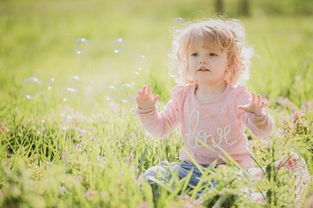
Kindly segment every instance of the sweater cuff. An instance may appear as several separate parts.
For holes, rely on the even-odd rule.
[[[268,113],[265,110],[262,116],[256,116],[256,115],[252,113],[248,113],[248,119],[251,124],[258,129],[263,131],[267,129],[268,128],[270,124],[269,117]]]
[[[268,115],[266,111],[264,111],[261,116],[258,116],[252,113],[248,113],[248,116],[251,122],[256,126],[262,126],[266,124],[268,120]]]
[[[138,114],[145,114],[150,113],[156,110],[156,106],[154,106],[147,108],[142,108],[138,106],[137,105],[136,112]]]

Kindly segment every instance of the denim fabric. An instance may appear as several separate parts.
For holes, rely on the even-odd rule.
[[[186,161],[180,162],[172,162],[162,161],[159,165],[151,167],[145,171],[144,175],[143,173],[143,178],[148,181],[149,184],[154,184],[160,182],[169,182],[169,180],[173,177],[172,172],[176,174],[178,174],[179,179],[183,179],[184,178],[188,175],[191,170],[192,174],[189,181],[189,189],[191,184],[191,186],[196,186],[198,183],[201,176],[201,172],[199,170],[195,165],[191,163]],[[211,188],[215,187],[217,184],[219,182],[212,179],[211,182]],[[206,168],[210,166],[211,165],[201,165],[201,166]],[[213,168],[213,166],[210,167]]]

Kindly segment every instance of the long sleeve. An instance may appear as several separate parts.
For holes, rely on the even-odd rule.
[[[242,105],[246,105],[251,103],[252,97],[245,87],[241,86],[240,85],[238,92],[235,97],[234,106],[236,110],[236,114],[237,118],[241,121],[251,130],[253,134],[261,138],[264,138],[271,135],[272,134],[273,126],[273,121],[271,117],[265,109],[264,114],[261,118],[259,118],[255,115],[253,113],[249,113],[243,110],[238,109],[238,106]]]
[[[181,86],[177,86],[172,89],[172,97],[170,101],[164,106],[163,110],[159,113],[157,111],[156,106],[153,107],[149,109],[141,109],[141,108],[137,106],[136,112],[140,119],[143,126],[147,132],[154,136],[159,137],[164,137],[166,136],[173,130],[178,126],[179,120],[179,110],[180,102],[182,95],[183,87]]]

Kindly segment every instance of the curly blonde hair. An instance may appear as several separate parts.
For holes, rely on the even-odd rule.
[[[208,20],[188,24],[182,28],[174,31],[174,37],[172,47],[172,51],[170,55],[170,68],[172,71],[172,77],[174,73],[178,84],[190,84],[196,82],[187,76],[187,66],[186,64],[188,53],[194,44],[198,41],[204,41],[205,44],[211,47],[217,46],[227,53],[227,60],[229,64],[229,68],[225,76],[225,81],[234,85],[242,84],[249,79],[249,72],[250,62],[253,52],[252,48],[247,45],[245,41],[245,31],[241,22],[236,19],[227,20],[217,19],[206,19]]]

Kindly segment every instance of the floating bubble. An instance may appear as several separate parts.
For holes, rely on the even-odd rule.
[[[80,79],[80,77],[76,75],[74,76],[73,76],[69,79],[79,81]]]
[[[177,84],[181,84],[180,76],[180,72],[179,71],[175,69],[170,67],[169,69],[168,67],[168,73],[169,77],[171,77]]]
[[[55,83],[55,79],[56,78],[52,77],[48,80],[48,84],[47,88],[48,90],[52,90]]]
[[[75,49],[74,49],[76,54],[83,54],[87,52],[88,48],[88,42],[86,38],[78,38],[77,40],[76,38],[74,45],[75,43]]]
[[[293,88],[300,89],[302,84],[301,80],[301,76],[300,75],[296,75],[298,76],[295,76],[293,85],[292,86]]]
[[[105,89],[105,93],[104,91],[105,96],[104,99],[109,102],[114,102],[116,98],[118,92],[115,86],[113,85],[108,85]]]
[[[79,76],[75,75],[76,76],[71,76],[69,80],[69,87],[67,88],[69,92],[74,92],[78,91],[81,85],[81,81]]]
[[[145,55],[139,55],[136,59],[136,66],[137,70],[142,71],[142,70],[146,70],[147,68],[147,59]]]
[[[77,93],[80,89],[82,84],[79,76],[77,75],[73,76],[71,76],[68,81],[68,87],[66,87],[65,92],[65,97],[63,98],[63,102],[68,102],[70,100],[74,99],[77,94]]]
[[[112,98],[107,96],[105,96],[105,100],[109,102],[110,101],[112,101]]]
[[[104,94],[105,94],[104,98],[108,105],[108,107],[112,112],[117,113],[119,108],[118,109],[118,104],[116,102],[118,99],[118,89],[113,85],[109,85],[105,87],[105,89]]]
[[[108,103],[108,105],[111,111],[115,113],[118,113],[119,109],[119,106],[116,102],[112,101]]]
[[[121,102],[126,103],[130,103],[134,101],[135,99],[136,94],[135,91],[134,87],[130,84],[122,84],[119,88],[119,98]]]
[[[140,72],[136,71],[135,70],[132,74],[136,77],[139,77],[141,75]]]
[[[77,89],[73,88],[67,88],[67,91],[71,93],[73,93],[77,92]]]
[[[55,83],[55,78],[53,77],[52,76],[49,80],[50,83]]]
[[[117,54],[121,53],[122,49],[123,51],[124,40],[121,38],[116,38],[118,39],[114,39],[112,43],[113,47],[113,50],[115,54]]]
[[[178,75],[177,71],[172,68],[168,68],[168,74],[171,78],[176,79]]]
[[[174,19],[173,22],[175,24],[182,24],[186,22],[184,18],[180,17],[178,17]]]
[[[23,81],[22,86],[22,90],[23,94],[26,99],[32,99],[39,95],[41,92],[42,84],[40,80],[36,77],[30,77]]]
[[[141,71],[135,71],[131,72],[129,78],[133,81],[129,83],[133,86],[134,86],[142,80],[142,76]]]
[[[61,113],[60,116],[63,123],[69,124],[71,121],[73,117],[69,114]]]
[[[298,75],[296,77],[295,75],[295,80],[296,82],[301,81],[301,77],[302,76]]]

